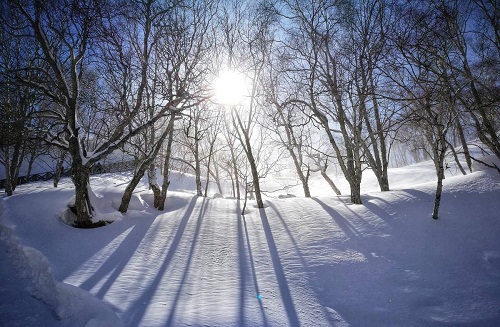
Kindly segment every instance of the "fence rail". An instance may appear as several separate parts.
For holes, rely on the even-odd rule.
[[[111,173],[129,171],[135,169],[136,163],[133,159],[129,161],[115,162],[107,164],[102,165],[98,164],[93,167],[91,171],[91,175],[106,173]],[[56,173],[52,172],[45,172],[34,174],[27,176],[19,176],[17,180],[17,185],[25,184],[30,182],[43,181],[47,181],[53,179]],[[72,172],[70,168],[64,170],[61,175],[61,177],[70,177]],[[5,178],[0,181],[0,189],[5,189],[7,182]]]

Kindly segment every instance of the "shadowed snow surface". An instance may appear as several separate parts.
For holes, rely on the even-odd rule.
[[[96,196],[95,205],[100,219],[115,219],[114,223],[102,228],[87,230],[74,229],[62,223],[57,217],[74,194],[70,180],[63,180],[59,188],[51,188],[49,182],[20,185],[14,196],[2,200],[2,235],[0,239],[0,326],[116,326],[119,318],[124,326],[499,326],[500,320],[500,179],[497,173],[479,170],[466,176],[449,173],[445,181],[439,221],[431,219],[435,181],[432,163],[424,163],[391,171],[391,192],[378,192],[373,176],[366,177],[363,186],[363,205],[351,205],[347,196],[334,196],[319,178],[312,181],[314,198],[278,196],[265,200],[266,209],[257,209],[251,201],[244,217],[240,214],[243,203],[233,199],[196,197],[193,193],[194,182],[190,176],[182,177],[169,193],[166,212],[159,212],[151,207],[152,196],[144,180],[135,193],[128,213],[122,215],[115,212],[130,175],[108,174],[92,177],[91,183]],[[288,191],[300,196],[300,186]]]

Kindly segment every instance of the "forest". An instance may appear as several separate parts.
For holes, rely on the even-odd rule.
[[[437,181],[432,218],[438,219],[447,153],[451,152],[462,175],[470,174],[474,161],[500,172],[500,167],[477,158],[469,150],[471,144],[500,159],[500,3],[495,0],[246,0],[109,0],[16,0],[0,2],[0,162],[5,171],[7,197],[15,193],[21,165],[30,165],[41,157],[50,157],[56,162],[54,187],[63,168],[70,169],[76,197],[72,206],[76,227],[94,227],[90,175],[111,153],[124,153],[135,161],[134,173],[122,196],[119,212],[127,212],[133,190],[147,173],[156,208],[163,211],[173,168],[195,175],[197,196],[207,196],[208,182],[230,181],[235,199],[255,199],[258,208],[264,207],[262,181],[290,167],[305,197],[310,197],[309,181],[312,174],[320,173],[336,194],[340,194],[332,171],[339,171],[349,183],[351,204],[362,204],[362,173],[368,169],[374,172],[381,191],[390,191],[388,169],[430,159],[434,162]],[[161,186],[157,181],[156,172],[163,174]],[[458,156],[464,155],[466,166],[460,163]]]

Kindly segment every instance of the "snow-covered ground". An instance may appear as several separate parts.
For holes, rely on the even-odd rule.
[[[128,174],[107,174],[91,177],[99,217],[116,220],[106,227],[88,230],[75,229],[62,223],[57,217],[73,194],[71,182],[65,178],[58,188],[52,188],[49,181],[18,186],[15,195],[0,201],[1,220],[0,253],[0,326],[119,326],[120,322],[125,326],[500,326],[500,174],[480,168],[464,177],[452,168],[447,170],[439,221],[431,219],[435,178],[432,162],[390,170],[391,192],[379,192],[375,178],[367,173],[363,183],[363,205],[350,205],[346,195],[336,196],[319,177],[312,180],[313,199],[302,198],[300,185],[287,190],[298,197],[279,198],[277,193],[266,199],[266,208],[258,210],[251,201],[246,216],[240,215],[242,202],[232,199],[195,197],[193,179],[186,175],[172,183],[167,202],[167,211],[159,212],[151,207],[152,195],[144,181],[135,192],[129,212],[123,216],[115,211],[129,178]],[[336,181],[344,194],[348,193],[347,183]]]

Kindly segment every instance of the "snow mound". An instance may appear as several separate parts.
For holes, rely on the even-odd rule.
[[[24,246],[20,243],[18,238],[14,236],[12,229],[2,224],[2,219],[4,212],[4,202],[2,198],[0,201],[0,242],[2,247],[6,249],[8,262],[1,263],[3,265],[8,264],[12,265],[21,280],[27,281],[26,289],[31,296],[45,303],[54,317],[54,323],[60,322],[63,326],[123,326],[123,324],[110,307],[89,293],[77,287],[56,281],[53,277],[49,263],[44,255],[39,251],[30,247]]]

